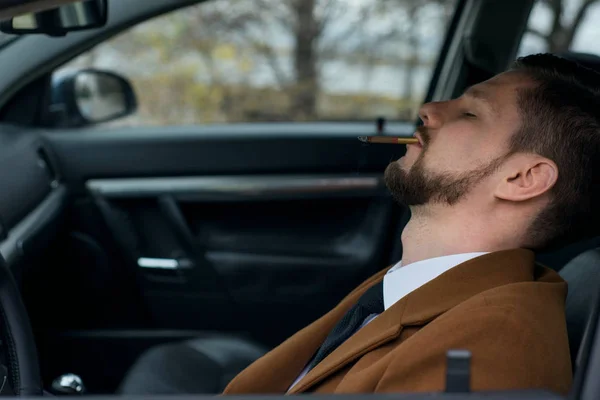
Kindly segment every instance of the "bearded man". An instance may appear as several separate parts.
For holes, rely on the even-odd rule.
[[[356,288],[332,310],[247,367],[230,382],[223,394],[432,392],[445,390],[448,351],[465,349],[471,353],[470,389],[475,390],[544,389],[566,394],[571,386],[572,372],[565,317],[566,283],[553,271],[535,263],[534,251],[583,239],[599,224],[595,205],[600,203],[600,76],[593,71],[547,53],[521,58],[507,71],[470,88],[458,99],[422,105],[419,115],[423,123],[415,134],[420,143],[408,146],[405,156],[387,167],[384,178],[394,199],[410,208],[411,217],[402,234],[402,261],[379,272]]]
[[[565,318],[566,284],[556,272],[535,263],[533,251],[584,239],[598,219],[594,206],[599,201],[600,99],[600,75],[573,62],[544,53],[518,59],[508,71],[467,89],[459,99],[424,104],[418,113],[423,123],[417,130],[418,144],[408,145],[406,154],[386,168],[385,181],[395,200],[410,207],[411,217],[402,234],[403,259],[396,265],[384,269],[359,286],[327,314],[299,332],[245,369],[226,387],[225,394],[258,393],[360,393],[441,391],[445,388],[447,351],[455,349],[469,350],[471,357],[471,390],[545,389],[566,394],[571,386],[572,372]]]

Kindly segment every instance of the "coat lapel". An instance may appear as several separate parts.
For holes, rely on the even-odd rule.
[[[516,282],[533,280],[534,254],[528,250],[517,249],[491,253],[472,259],[453,268],[404,297],[343,343],[304,377],[288,394],[295,394],[304,392],[365,354],[399,337],[403,327],[423,325],[467,299],[488,289]],[[383,276],[377,280],[381,281]]]
[[[331,311],[310,325],[298,332],[280,345],[255,362],[235,377],[224,390],[223,394],[278,393],[285,393],[307,364],[335,325],[369,287],[381,280],[389,268],[388,267],[361,284]]]
[[[402,330],[401,317],[406,306],[407,302],[402,299],[387,310],[344,342],[335,350],[318,364],[295,386],[290,390],[289,394],[295,394],[303,392],[368,352],[389,342],[399,337]]]
[[[295,394],[304,392],[365,354],[399,337],[404,327],[423,325],[465,300],[488,289],[516,282],[534,280],[534,253],[528,250],[516,249],[491,253],[472,259],[453,268],[404,297],[343,343],[305,376],[288,394]],[[389,267],[365,282],[342,301],[337,307],[321,318],[296,334],[243,371],[225,389],[224,394],[249,393],[285,393],[298,376],[335,325],[369,287],[382,280]]]

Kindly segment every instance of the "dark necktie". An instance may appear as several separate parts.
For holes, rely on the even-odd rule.
[[[384,311],[383,294],[383,282],[380,282],[367,290],[359,299],[357,303],[347,312],[332,330],[314,356],[309,365],[309,371],[320,362],[357,331],[361,325],[370,314],[379,314]]]

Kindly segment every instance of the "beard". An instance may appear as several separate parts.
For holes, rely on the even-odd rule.
[[[401,204],[408,206],[416,206],[431,203],[440,203],[450,205],[454,205],[463,198],[479,183],[497,170],[506,159],[507,155],[499,157],[473,170],[457,174],[446,172],[441,173],[427,170],[424,164],[424,155],[427,151],[430,138],[426,131],[420,129],[423,140],[423,147],[417,159],[409,171],[404,171],[397,161],[389,164],[385,171],[384,178],[387,187],[396,201]]]

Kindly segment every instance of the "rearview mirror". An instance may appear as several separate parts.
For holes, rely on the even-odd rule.
[[[135,112],[137,108],[137,100],[133,89],[128,80],[111,72],[92,69],[84,69],[78,71],[53,78],[51,96],[51,110],[55,117],[55,125],[66,127],[80,127],[109,121],[129,115]]]
[[[67,32],[91,29],[102,27],[107,23],[108,9],[108,0],[83,0],[78,2],[63,5],[59,7],[39,12],[24,14],[5,21],[0,22],[0,31],[5,33],[14,34],[46,34],[52,36],[64,36]]]

